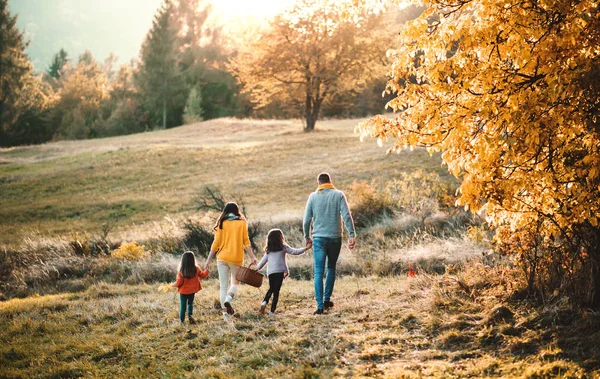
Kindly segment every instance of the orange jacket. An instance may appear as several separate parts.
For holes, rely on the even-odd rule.
[[[208,270],[202,270],[198,267],[196,267],[196,275],[192,278],[184,278],[180,272],[178,272],[176,282],[172,285],[178,288],[179,294],[192,294],[196,293],[202,289],[200,282],[200,278],[201,279],[207,278],[209,274]]]

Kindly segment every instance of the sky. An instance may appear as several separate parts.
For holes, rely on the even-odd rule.
[[[68,53],[70,58],[76,58],[87,49],[91,51],[95,58],[101,62],[112,52],[117,55],[119,64],[138,57],[140,48],[146,34],[151,26],[154,15],[163,0],[9,0],[10,13],[18,15],[17,25],[25,34],[29,44],[27,51],[36,71],[44,70],[49,66],[54,55],[63,47]],[[213,0],[214,13],[221,16],[221,22],[228,26],[238,23],[245,17],[262,18],[271,16],[290,4],[294,0]]]

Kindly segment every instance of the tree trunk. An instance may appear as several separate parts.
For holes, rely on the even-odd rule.
[[[315,129],[315,125],[319,117],[320,108],[327,92],[327,88],[322,94],[321,91],[322,85],[319,79],[314,86],[316,88],[312,88],[310,84],[307,86],[306,91],[305,110],[304,115],[305,113],[306,126],[304,130],[306,132],[313,132]],[[310,83],[310,79],[308,82]]]
[[[591,268],[590,273],[590,291],[588,296],[588,300],[592,309],[600,309],[600,229],[595,227],[589,240],[589,249],[588,254],[590,261]]]
[[[162,129],[166,129],[167,115],[167,103],[166,96],[163,96],[163,103],[162,122]]]
[[[307,100],[307,106],[305,110],[305,114],[306,126],[304,130],[306,132],[312,132],[315,130],[315,126],[319,116],[320,108],[322,100],[318,99],[311,99],[311,101]]]
[[[592,262],[591,274],[593,283],[592,285],[593,287],[590,300],[590,304],[591,308],[596,309],[600,309],[600,265],[596,262]]]
[[[310,132],[314,131],[314,127],[316,122],[317,121],[312,119],[313,100],[310,85],[307,85],[306,90],[305,106],[304,117],[306,121],[306,125],[304,131],[306,132]],[[307,78],[308,84],[311,81]]]
[[[315,127],[316,121],[316,119],[313,119],[312,115],[307,115],[306,118],[306,126],[304,130],[306,132],[313,132]]]

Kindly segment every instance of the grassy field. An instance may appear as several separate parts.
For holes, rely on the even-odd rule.
[[[334,295],[335,307],[324,316],[313,316],[312,281],[287,279],[283,286],[278,314],[274,317],[258,315],[256,311],[266,288],[243,287],[235,305],[241,317],[225,323],[212,305],[218,292],[217,279],[209,279],[196,299],[196,325],[181,327],[177,317],[178,300],[175,292],[163,293],[149,285],[134,286],[99,284],[84,292],[11,300],[0,304],[0,341],[1,377],[73,378],[78,377],[255,377],[317,378],[322,377],[439,377],[517,377],[540,378],[565,377],[593,377],[599,375],[599,316],[589,315],[577,319],[555,306],[542,312],[503,297],[507,288],[514,284],[511,272],[472,264],[462,273],[441,276],[419,275],[415,277],[363,277],[345,276],[338,281]]]
[[[97,140],[56,142],[38,146],[0,149],[0,301],[0,378],[152,377],[280,377],[303,378],[336,377],[517,377],[540,378],[565,377],[600,377],[600,314],[571,307],[568,298],[549,298],[542,304],[525,301],[522,278],[510,263],[490,252],[490,247],[467,236],[474,230],[478,241],[490,237],[476,227],[482,220],[440,205],[453,201],[446,191],[430,192],[441,183],[456,186],[437,156],[431,157],[421,149],[388,156],[372,141],[361,143],[353,131],[358,120],[322,121],[314,134],[303,134],[300,122],[220,119],[157,132]],[[219,293],[215,266],[196,300],[196,326],[179,326],[177,293],[158,291],[159,285],[174,280],[185,237],[186,219],[203,226],[214,222],[215,215],[196,210],[193,200],[209,185],[216,186],[231,198],[242,196],[251,220],[263,223],[257,237],[260,246],[269,227],[282,227],[291,246],[303,244],[300,220],[307,196],[315,187],[315,176],[323,170],[331,173],[338,188],[348,190],[354,180],[375,181],[383,185],[396,178],[400,181],[393,214],[381,213],[359,231],[356,249],[342,248],[334,297],[335,308],[323,316],[313,316],[312,253],[290,259],[291,276],[284,284],[277,317],[259,316],[256,312],[266,289],[243,288],[235,303],[240,317],[225,323],[213,305]],[[153,250],[149,258],[138,262],[118,260],[98,247],[98,237],[111,220],[119,220],[109,237],[111,244],[135,240]],[[391,192],[370,186],[360,206],[352,206],[355,216],[384,204]],[[405,186],[417,171],[434,174],[432,183],[417,175],[422,187]],[[406,277],[409,263],[418,269],[416,277]],[[349,190],[350,201],[364,195]]]
[[[81,141],[65,141],[37,146],[0,149],[0,244],[16,246],[33,233],[43,236],[69,235],[74,232],[97,232],[110,218],[119,218],[113,237],[121,239],[141,239],[156,233],[157,225],[165,225],[165,217],[176,220],[198,215],[192,205],[194,197],[208,184],[219,186],[227,194],[241,194],[253,219],[282,220],[301,217],[306,198],[315,187],[315,176],[323,170],[332,174],[335,184],[344,189],[356,179],[388,181],[403,172],[410,172],[418,168],[450,178],[439,157],[430,157],[423,149],[388,156],[372,141],[361,143],[353,130],[359,120],[321,121],[317,132],[310,134],[303,133],[300,121],[267,121],[219,119],[161,131],[112,138]]]

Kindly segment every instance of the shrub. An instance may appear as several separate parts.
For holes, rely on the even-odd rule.
[[[350,186],[348,190],[348,197],[354,220],[356,227],[366,227],[374,224],[380,221],[384,218],[393,214],[393,204],[387,192],[378,190],[374,182],[369,183],[365,181],[354,181]]]
[[[409,213],[418,217],[424,219],[434,214],[441,208],[445,208],[454,205],[454,200],[453,193],[456,189],[456,183],[452,184],[445,181],[436,173],[427,173],[421,169],[407,173],[402,173],[401,178],[388,183],[386,190],[393,205],[405,213]]]
[[[207,185],[203,188],[202,192],[193,199],[194,206],[201,211],[211,212],[212,211],[220,213],[228,201],[226,196],[224,195],[219,187],[212,185]],[[250,241],[253,249],[258,250],[257,238],[263,229],[262,223],[258,221],[248,223],[248,232]],[[248,219],[248,212],[242,196],[239,194],[233,194],[228,197],[234,200],[238,205],[241,213]],[[211,243],[212,241],[212,233],[211,235]],[[207,248],[211,248],[209,244]]]
[[[134,261],[138,261],[146,259],[152,252],[146,250],[144,245],[139,245],[134,241],[121,244],[117,249],[111,251],[111,256],[117,258],[125,260]]]
[[[184,111],[184,119],[185,123],[191,123],[195,122],[202,121],[203,112],[202,105],[202,96],[200,87],[197,86],[192,88],[189,94],[186,105]]]
[[[205,257],[208,256],[213,239],[213,232],[208,229],[204,226],[191,220],[189,220],[184,223],[183,228],[185,232],[183,243],[184,243],[186,249],[192,250]]]
[[[97,256],[109,254],[114,249],[118,247],[106,238],[99,236],[92,236],[86,233],[82,234],[74,233],[72,239],[69,243],[72,250],[77,256]]]
[[[141,109],[140,104],[134,99],[123,99],[115,105],[110,117],[106,121],[102,122],[99,128],[99,135],[104,136],[111,136],[142,132],[147,130],[147,124],[146,116]]]

